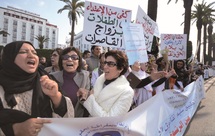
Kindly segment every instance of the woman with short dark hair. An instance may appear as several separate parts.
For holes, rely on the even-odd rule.
[[[86,110],[80,103],[77,93],[80,87],[81,88],[90,89],[90,85],[89,72],[85,70],[82,69],[82,58],[80,52],[77,48],[73,47],[68,47],[63,50],[59,58],[59,65],[60,71],[55,72],[51,73],[58,81],[62,90],[63,94],[70,98],[75,108],[75,117],[83,117],[88,116],[88,112]]]
[[[90,91],[89,96],[88,95],[88,90],[83,88],[79,89],[78,94],[81,98],[83,104],[90,114],[90,116],[97,117],[101,117],[118,116],[126,114],[129,110],[131,105],[134,94],[134,92],[129,83],[124,75],[127,71],[128,67],[128,59],[126,55],[126,54],[121,51],[117,50],[111,50],[106,53],[105,54],[104,68],[104,72],[102,75],[98,77],[95,83],[93,90]]]

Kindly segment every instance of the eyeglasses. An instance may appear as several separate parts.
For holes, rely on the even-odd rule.
[[[104,61],[103,64],[106,65],[107,63],[107,66],[112,67],[116,66],[118,65],[114,62],[110,61]]]
[[[67,55],[63,55],[62,58],[64,60],[68,60],[70,58],[73,60],[79,60],[79,56],[77,55],[72,55],[70,56],[66,54]]]

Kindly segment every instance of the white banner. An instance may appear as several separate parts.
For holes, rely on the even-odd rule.
[[[96,3],[87,1],[85,3],[84,23],[83,34],[82,40],[83,44],[98,45],[108,47],[120,48],[124,48],[123,33],[121,23],[124,22],[129,22],[130,24],[132,11],[130,10],[119,8],[114,7]]]
[[[106,135],[117,136],[179,136],[183,135],[200,102],[205,96],[204,83],[202,75],[197,81],[193,82],[186,87],[183,93],[178,90],[166,90],[161,93],[156,94],[156,95],[125,115],[126,116],[112,117],[100,117],[78,118],[52,118],[52,123],[48,124],[45,124],[41,131],[40,130],[39,136],[102,136]]]

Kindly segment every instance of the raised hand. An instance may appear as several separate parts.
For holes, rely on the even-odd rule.
[[[132,66],[132,70],[138,72],[140,69],[140,65],[139,61],[136,61]]]
[[[59,91],[58,88],[58,84],[54,81],[50,79],[49,78],[47,75],[45,75],[41,77],[40,80],[42,89],[44,93],[50,97],[55,106],[55,107],[59,107],[57,106],[61,103],[60,102],[62,95]]]
[[[172,75],[176,75],[176,73],[174,69],[172,69],[164,76],[167,78],[171,77]]]
[[[150,75],[150,76],[153,81],[163,77],[166,76],[167,72],[163,71],[155,72],[153,69]]]

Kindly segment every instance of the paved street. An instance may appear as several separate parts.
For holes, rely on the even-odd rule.
[[[215,136],[215,77],[213,78],[211,78],[207,81],[205,81],[205,85],[206,95],[205,99],[202,100],[197,110],[186,131],[184,135],[185,136]]]

